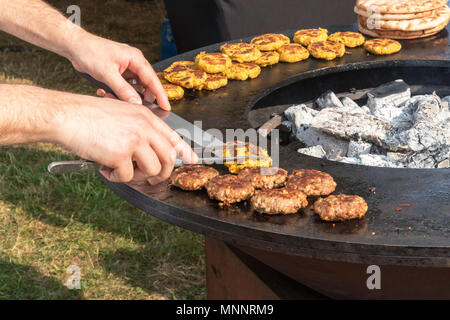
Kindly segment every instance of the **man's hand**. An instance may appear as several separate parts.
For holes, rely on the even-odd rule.
[[[0,29],[41,47],[45,48],[69,59],[78,71],[87,73],[96,79],[108,85],[122,101],[62,93],[25,86],[0,85],[0,145],[42,141],[55,142],[61,144],[79,156],[113,168],[112,172],[105,173],[109,180],[119,182],[126,182],[134,179],[141,180],[151,177],[149,183],[156,183],[169,177],[173,167],[175,155],[179,154],[186,162],[196,162],[196,156],[187,144],[161,120],[142,104],[140,97],[126,80],[130,78],[137,79],[145,88],[145,99],[153,103],[155,96],[161,109],[170,110],[170,104],[160,82],[151,66],[140,51],[127,45],[118,43],[95,36],[75,25],[54,9],[41,0],[16,0],[12,1],[0,1]],[[137,161],[138,169],[133,168],[133,161]]]
[[[173,170],[175,157],[179,155],[185,162],[192,163],[197,162],[197,156],[181,137],[145,106],[127,103],[116,99],[102,98],[64,93],[29,86],[0,84],[0,105],[3,109],[0,113],[0,145],[23,143],[41,141],[58,143],[70,151],[85,159],[95,161],[113,169],[109,172],[103,172],[108,180],[115,182],[128,182],[132,180],[147,181],[154,185],[168,178]],[[133,165],[134,160],[138,164],[136,169]]]
[[[115,182],[143,181],[148,179],[151,184],[155,184],[167,179],[172,172],[177,154],[186,162],[192,163],[197,161],[197,157],[189,146],[183,141],[181,137],[145,106],[131,104],[114,99],[78,96],[79,102],[78,107],[66,108],[60,120],[56,135],[60,143],[79,156],[105,165],[114,170],[102,172],[108,180]],[[134,160],[138,164],[136,169],[133,165]]]
[[[145,100],[151,102],[156,99],[160,107],[165,110],[170,110],[170,105],[166,94],[157,76],[150,64],[145,58],[140,50],[129,46],[92,35],[80,29],[79,32],[75,37],[69,58],[75,69],[81,72],[87,73],[96,79],[108,85],[121,100],[136,104],[142,104],[141,98],[126,80],[129,79],[138,79],[145,89]]]
[[[165,110],[170,110],[170,104],[160,82],[151,66],[138,49],[92,35],[68,20],[63,15],[41,0],[16,0],[12,1],[0,1],[0,29],[41,47],[45,48],[69,59],[72,63],[76,70],[87,73],[99,81],[103,82],[109,86],[121,100],[137,104],[143,103],[140,98],[124,78],[130,78],[139,79],[146,89],[145,100],[152,102],[156,99],[160,107]]]

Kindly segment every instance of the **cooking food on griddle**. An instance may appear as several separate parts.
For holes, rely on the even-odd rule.
[[[308,58],[310,54],[308,50],[301,45],[296,43],[292,43],[288,44],[284,44],[276,51],[280,54],[279,61],[284,62],[293,63],[298,62],[304,60]]]
[[[269,189],[278,188],[284,186],[287,178],[287,171],[281,168],[273,167],[265,168],[267,167],[246,167],[239,172],[238,177],[243,180],[249,183],[256,189]]]
[[[207,74],[207,77],[205,81],[204,88],[207,90],[215,90],[222,87],[226,86],[228,84],[228,80],[227,76],[221,73],[216,73],[214,74]]]
[[[278,52],[274,51],[265,51],[261,53],[261,57],[254,61],[254,63],[261,67],[264,67],[268,66],[273,65],[279,62],[279,58],[280,56]]]
[[[264,34],[256,37],[251,40],[250,44],[252,44],[261,51],[273,51],[279,49],[282,45],[290,43],[290,38],[282,34],[277,34],[271,33],[269,34]]]
[[[335,189],[337,185],[332,176],[327,173],[316,170],[310,169],[299,169],[293,171],[289,176],[286,185],[287,188],[299,190],[310,196],[330,195]]]
[[[347,195],[341,194],[339,195],[332,195],[325,198],[319,198],[314,204],[314,211],[319,215],[322,220],[327,221],[343,221],[357,218],[361,218],[364,216],[368,209],[367,203],[365,201],[362,197],[354,195]]]
[[[252,62],[256,60],[261,56],[261,52],[254,45],[247,43],[229,43],[221,46],[220,51],[224,54],[228,56],[234,61],[241,63],[246,62]]]
[[[191,165],[185,165],[174,170],[171,176],[170,180],[171,184],[184,190],[189,191],[193,191],[201,189],[206,185],[209,180],[219,175],[219,173],[216,169],[202,165],[196,164]]]
[[[239,179],[236,175],[226,174],[227,175],[217,176],[208,181],[205,188],[206,188],[208,195],[211,199],[215,199],[224,203],[225,204],[229,204],[238,202],[243,201],[248,199],[252,196],[254,192],[254,188],[248,183]]]
[[[341,43],[329,41],[318,41],[312,42],[308,45],[308,49],[312,56],[318,59],[331,60],[342,57],[345,53],[345,45]]]
[[[163,84],[168,84],[169,82],[165,79],[164,74],[164,72],[156,72],[156,74],[162,85]]]
[[[360,46],[364,44],[365,40],[364,36],[360,33],[354,32],[336,32],[329,36],[327,40],[329,41],[342,43],[343,44],[347,47],[353,48],[356,47]]]
[[[308,203],[306,194],[298,190],[283,188],[275,189],[257,190],[250,201],[253,209],[259,213],[268,214],[295,214],[302,208],[306,207]]]
[[[195,57],[195,62],[200,69],[206,72],[211,73],[221,73],[225,72],[227,68],[231,66],[231,59],[227,56],[221,53],[215,52],[217,53],[210,53],[202,52]]]
[[[184,60],[180,60],[172,63],[168,68],[164,69],[164,72],[163,70],[162,74],[164,77],[165,73],[172,72],[176,67],[181,66],[197,68],[195,62],[191,61]]]
[[[400,51],[402,47],[400,43],[398,41],[390,39],[372,39],[365,42],[364,47],[367,51],[373,54],[378,55],[386,55],[396,53]]]
[[[162,85],[167,95],[169,100],[178,100],[184,97],[184,90],[181,86],[173,84],[167,81],[164,77],[164,72],[157,72],[156,74]],[[143,90],[145,91],[145,87]]]
[[[228,79],[235,80],[241,80],[243,81],[249,79],[247,78],[253,79],[259,76],[261,69],[257,64],[253,63],[239,63],[233,62],[231,66],[227,69],[225,73]]]
[[[184,97],[184,89],[180,86],[172,84],[167,83],[163,83],[165,84],[162,84],[163,88],[165,91],[169,100],[178,100]]]
[[[194,89],[201,90],[204,86],[204,84],[207,78],[207,73],[197,68],[193,62],[187,61],[176,61],[169,67],[164,70],[164,78],[171,83],[190,89]]]
[[[327,40],[328,36],[328,30],[322,28],[318,28],[316,29],[306,29],[298,30],[294,35],[293,41],[300,44],[304,46],[308,46],[311,42],[318,41],[323,41]]]
[[[232,157],[255,156],[259,155],[261,157],[258,159],[251,159],[242,160],[231,162],[225,162],[224,165],[229,168],[230,173],[239,173],[243,168],[248,167],[270,167],[272,164],[272,160],[266,150],[260,147],[254,145],[250,143],[245,143],[237,141],[227,143],[224,149],[224,157]]]

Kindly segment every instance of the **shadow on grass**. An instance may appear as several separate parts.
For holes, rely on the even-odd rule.
[[[125,279],[133,286],[141,288],[150,294],[157,292],[173,298],[187,298],[202,297],[204,289],[203,260],[203,241],[200,236],[158,220],[135,208],[117,196],[104,185],[94,173],[55,175],[47,173],[47,165],[53,161],[74,159],[72,155],[65,154],[48,145],[27,145],[0,149],[0,200],[13,207],[32,219],[38,220],[47,225],[59,227],[55,239],[61,239],[63,233],[70,232],[71,238],[65,243],[60,243],[62,250],[66,249],[79,240],[89,244],[88,251],[97,256],[98,262],[103,268]],[[90,230],[118,235],[113,241],[117,240],[120,247],[103,239],[104,235],[96,233],[89,235]],[[100,249],[95,253],[95,246]],[[78,237],[89,237],[83,240]]]
[[[34,268],[0,260],[0,300],[26,300],[31,299],[35,300],[40,299],[80,299],[82,298],[79,290],[70,290],[61,283],[43,275],[35,270]]]
[[[132,238],[136,242],[146,243],[163,231],[162,223],[154,219],[148,224],[144,223],[151,218],[145,213],[138,210],[117,196],[102,183],[95,173],[77,173],[61,175],[52,175],[47,172],[47,166],[51,161],[69,160],[76,159],[73,156],[56,151],[46,150],[40,150],[33,145],[7,148],[0,148],[0,200],[19,208],[26,214],[47,224],[61,227],[65,227],[73,221],[88,224],[96,230],[115,233],[126,238]],[[148,234],[148,227],[151,227],[152,235]]]
[[[195,265],[188,266],[181,263],[177,263],[168,259],[155,259],[149,250],[133,250],[122,249],[104,253],[98,262],[102,265],[107,272],[113,273],[128,281],[134,287],[140,290],[143,290],[157,299],[161,297],[172,299],[205,299],[206,296],[204,267],[200,268]],[[174,253],[172,258],[177,259],[177,253]]]

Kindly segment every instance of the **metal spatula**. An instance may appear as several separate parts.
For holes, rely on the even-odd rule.
[[[60,174],[78,172],[94,171],[105,170],[113,170],[98,163],[87,160],[75,160],[73,161],[63,161],[53,162],[48,165],[48,172],[55,174]],[[198,163],[213,164],[222,164],[225,162],[236,162],[243,161],[249,159],[255,159],[259,160],[261,157],[257,155],[253,156],[246,156],[224,157],[220,157],[200,158]],[[185,163],[180,159],[175,159],[175,167],[180,167]],[[136,166],[136,163],[133,164]]]

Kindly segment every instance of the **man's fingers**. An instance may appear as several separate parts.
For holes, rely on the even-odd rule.
[[[156,132],[164,136],[170,144],[175,150],[176,154],[187,163],[195,163],[198,161],[198,157],[189,145],[173,130],[163,121],[152,112],[148,110],[147,114],[152,125]]]
[[[96,93],[99,97],[101,97],[113,99],[118,99],[112,94],[107,92],[103,89],[98,89]]]
[[[162,85],[153,69],[149,63],[141,53],[135,55],[133,59],[130,62],[128,68],[137,75],[143,86],[155,96],[159,106],[163,109],[168,111],[171,109],[169,101],[166,93]]]
[[[115,72],[110,74],[107,81],[105,81],[107,85],[111,88],[120,100],[135,104],[142,104],[142,100],[139,95],[136,91],[122,76],[119,72]]]
[[[151,103],[155,103],[154,102],[156,98],[154,94],[148,89],[146,90],[145,91],[144,96],[144,100]]]
[[[170,177],[174,167],[175,157],[176,159],[176,153],[174,149],[171,145],[169,141],[168,141],[162,136],[155,139],[150,139],[149,142],[157,157],[158,157],[161,164],[161,170],[157,176],[156,175],[157,179],[153,179],[154,181],[158,180],[158,182],[165,180]]]
[[[112,182],[129,182],[133,179],[134,175],[134,168],[131,159],[124,161],[117,166],[117,167],[110,171],[104,170],[102,170],[102,172],[107,179]]]
[[[135,168],[134,170],[134,174],[133,181],[140,182],[148,181],[149,178],[148,174],[138,168]]]
[[[162,168],[161,163],[154,151],[150,147],[149,145],[144,145],[137,150],[134,155],[134,158],[140,171],[144,173],[146,178],[158,175],[161,171]]]

